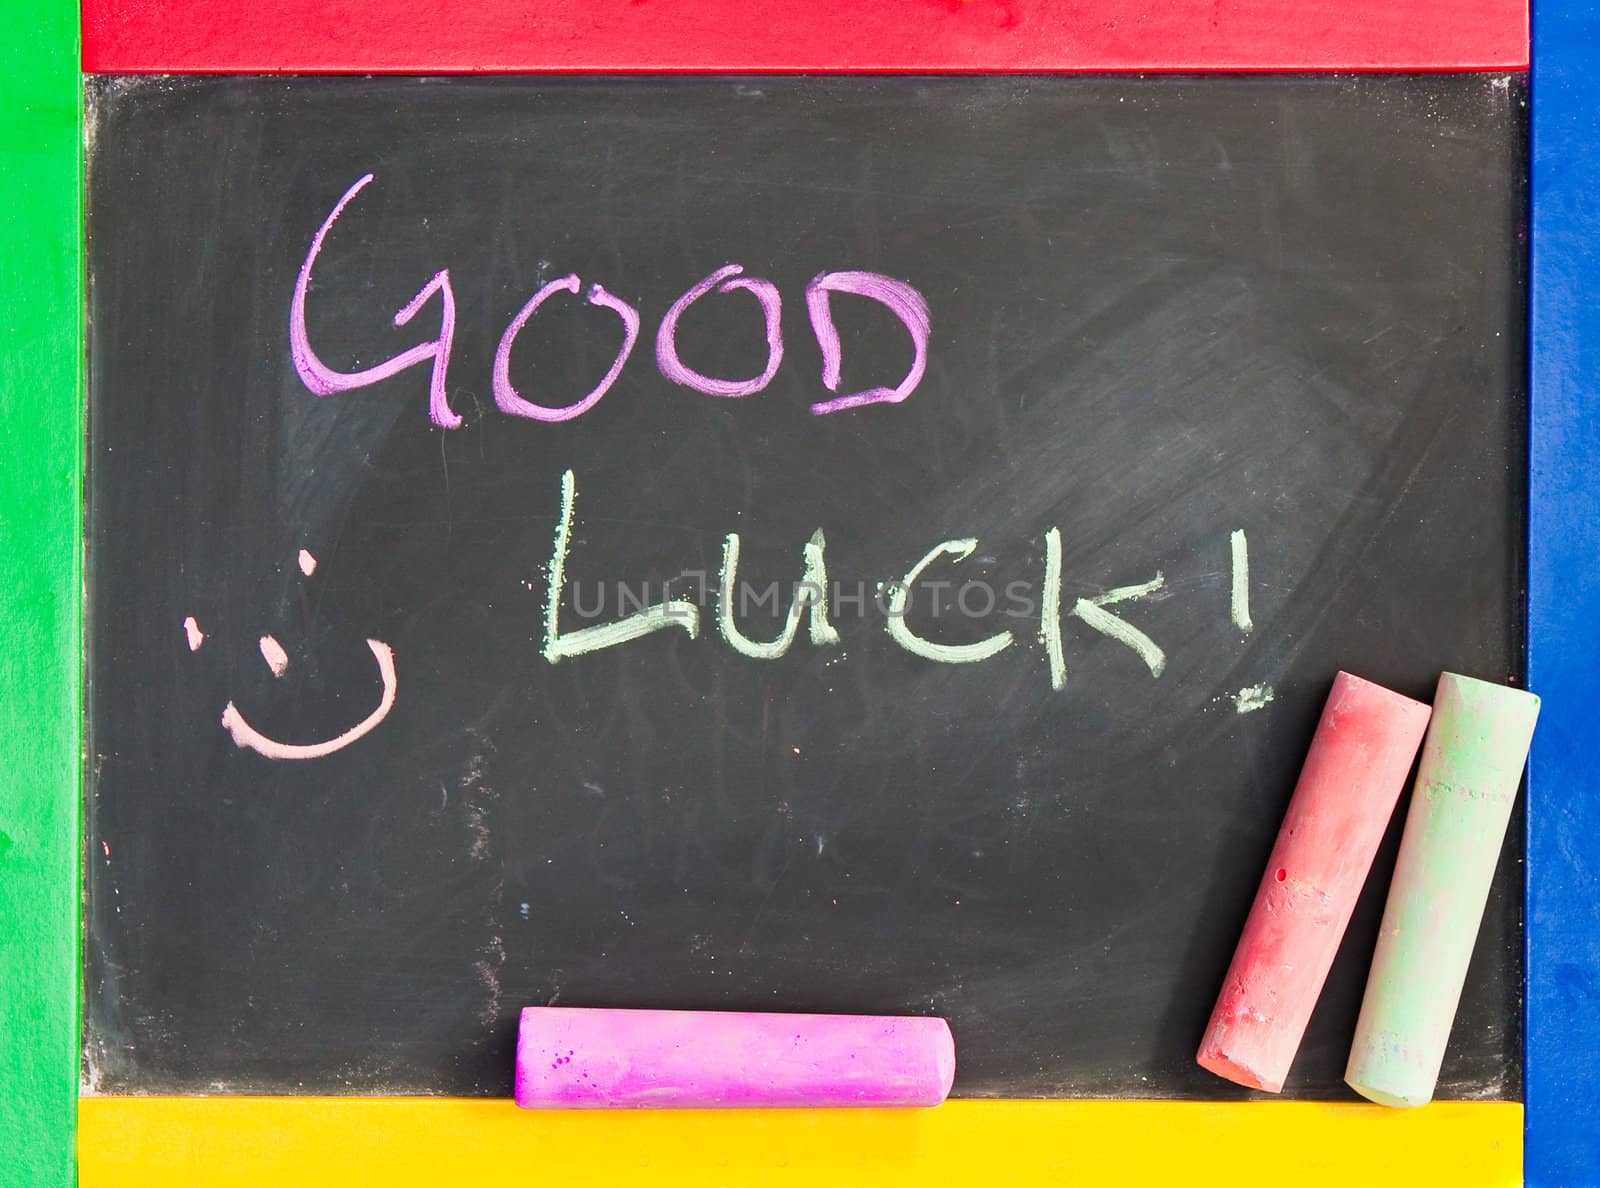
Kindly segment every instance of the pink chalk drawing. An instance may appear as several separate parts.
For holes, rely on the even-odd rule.
[[[272,669],[272,676],[282,677],[290,665],[290,653],[286,652],[281,644],[271,636],[261,636],[261,659],[267,661],[267,668]]]
[[[718,269],[689,289],[668,309],[659,326],[656,344],[657,365],[662,375],[673,383],[710,395],[734,398],[752,395],[765,389],[776,375],[783,358],[781,327],[781,297],[776,287],[768,280],[742,277],[743,266],[731,263]],[[678,322],[690,305],[714,289],[723,294],[742,288],[756,297],[763,311],[768,352],[767,365],[760,375],[747,380],[728,380],[709,377],[686,366],[677,355],[676,336]]]
[[[317,231],[298,274],[290,309],[290,340],[292,361],[303,383],[312,393],[321,396],[370,386],[421,363],[431,362],[429,409],[434,424],[450,430],[459,427],[462,419],[449,408],[445,384],[456,324],[456,304],[447,269],[439,271],[394,317],[394,326],[405,327],[436,292],[441,298],[441,329],[437,339],[421,343],[383,362],[355,372],[340,372],[324,364],[311,347],[307,334],[305,309],[312,269],[327,235],[350,201],[375,178],[370,172],[352,184]]]
[[[395,707],[395,650],[380,640],[370,639],[365,643],[373,652],[384,687],[384,694],[376,709],[340,735],[315,743],[284,743],[266,736],[249,723],[231,700],[222,711],[222,725],[234,738],[234,745],[272,759],[320,759],[343,749],[374,731]]]
[[[562,422],[579,416],[598,403],[616,381],[633,350],[640,330],[640,316],[637,309],[609,293],[599,284],[591,286],[587,298],[589,304],[612,310],[622,320],[624,335],[623,342],[609,371],[589,393],[575,403],[561,407],[550,407],[527,400],[518,393],[510,380],[510,354],[517,336],[541,305],[558,291],[565,291],[575,295],[581,287],[577,274],[570,274],[547,283],[539,289],[512,320],[501,339],[493,364],[493,388],[496,404],[504,413],[545,422]]]
[[[277,760],[306,760],[324,757],[346,748],[368,734],[384,721],[394,706],[397,689],[397,677],[392,647],[384,642],[369,638],[366,642],[376,661],[382,686],[379,705],[361,721],[333,738],[311,743],[287,743],[268,737],[251,724],[232,701],[228,701],[221,716],[221,722],[238,748],[253,750],[267,758]],[[281,644],[269,633],[258,640],[259,651],[274,677],[281,678],[288,667],[288,656]],[[205,638],[194,617],[190,616],[183,620],[190,652],[198,650]],[[317,563],[307,551],[300,550],[301,571],[309,576]]]
[[[285,743],[268,737],[252,726],[243,716],[231,700],[227,704],[220,721],[239,748],[253,750],[269,759],[284,760],[306,760],[325,757],[345,748],[367,735],[387,717],[395,702],[397,682],[393,651],[386,643],[369,638],[366,642],[374,656],[382,679],[383,691],[379,705],[363,720],[336,737],[316,743],[302,744]]]
[[[715,397],[738,398],[761,393],[773,382],[784,360],[781,292],[771,280],[745,276],[743,264],[726,263],[683,292],[664,313],[655,336],[655,362],[662,377],[675,385]],[[312,274],[330,232],[357,195],[375,180],[367,172],[343,193],[316,231],[298,271],[289,310],[290,355],[299,379],[312,394],[324,396],[372,386],[420,364],[430,364],[428,414],[436,427],[458,429],[464,421],[450,406],[446,383],[457,324],[457,303],[449,268],[440,269],[393,317],[395,327],[406,327],[436,294],[440,301],[440,325],[437,337],[416,344],[385,360],[357,370],[341,371],[324,362],[309,343],[306,309]],[[831,294],[842,293],[871,300],[887,308],[907,330],[914,350],[911,365],[899,382],[835,396],[811,405],[812,414],[821,415],[878,403],[904,402],[923,380],[927,367],[931,326],[928,302],[912,284],[871,270],[826,271],[814,277],[805,290],[806,309],[822,356],[822,382],[829,392],[839,392],[843,349],[830,304]],[[568,404],[554,405],[537,402],[518,392],[510,377],[510,356],[520,334],[541,306],[560,291],[577,296],[583,285],[575,272],[542,284],[505,327],[492,364],[492,386],[497,407],[506,414],[551,424],[581,417],[612,389],[635,349],[641,326],[640,309],[594,283],[585,295],[588,304],[612,311],[622,322],[623,340],[607,372],[587,394]],[[728,295],[743,290],[756,298],[762,317],[768,359],[759,374],[744,379],[710,376],[687,365],[679,355],[677,336],[681,319],[696,302],[712,294]],[[302,569],[309,577],[308,553],[301,552]]]
[[[272,635],[268,634],[262,636],[259,641],[259,649],[275,678],[281,678],[287,669],[288,663],[288,657],[282,645]]]
[[[900,403],[908,397],[922,379],[926,369],[931,317],[926,301],[917,290],[905,282],[865,270],[822,273],[811,281],[806,290],[806,306],[822,355],[822,381],[829,391],[837,391],[841,378],[842,346],[832,318],[829,293],[838,292],[869,298],[883,304],[901,321],[911,336],[914,352],[913,362],[905,377],[893,388],[879,386],[811,405],[812,414],[822,415],[875,403]]]

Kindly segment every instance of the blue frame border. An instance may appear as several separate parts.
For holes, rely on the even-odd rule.
[[[1600,700],[1590,691],[1600,662],[1600,4],[1595,0],[1547,0],[1534,6],[1532,32],[1529,517],[1528,534],[1528,676],[1544,704],[1530,759],[1526,843],[1525,1180],[1537,1188],[1600,1185],[1600,755]]]

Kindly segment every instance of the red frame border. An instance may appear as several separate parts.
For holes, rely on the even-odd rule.
[[[81,0],[83,70],[107,73],[186,72],[800,72],[1207,71],[1523,69],[1529,62],[1529,0],[440,0],[419,4],[414,0]]]

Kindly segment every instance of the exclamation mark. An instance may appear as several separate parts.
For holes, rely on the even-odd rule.
[[[1231,615],[1233,623],[1241,632],[1248,633],[1253,629],[1249,604],[1249,561],[1247,540],[1244,530],[1234,530],[1231,535],[1232,575],[1231,600]]]

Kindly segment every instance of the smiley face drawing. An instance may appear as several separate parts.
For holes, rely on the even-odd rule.
[[[250,749],[267,758],[277,760],[305,760],[321,758],[341,750],[367,735],[387,717],[395,702],[397,682],[393,651],[387,643],[369,638],[366,642],[376,661],[382,683],[382,694],[378,705],[366,718],[334,738],[312,743],[286,743],[268,737],[252,726],[230,699],[219,720],[239,749]],[[259,648],[274,677],[281,677],[288,666],[288,654],[271,634],[260,637]],[[196,651],[204,644],[205,634],[192,615],[183,624],[189,650]],[[316,568],[316,559],[303,548],[297,560],[302,573],[309,577]]]

